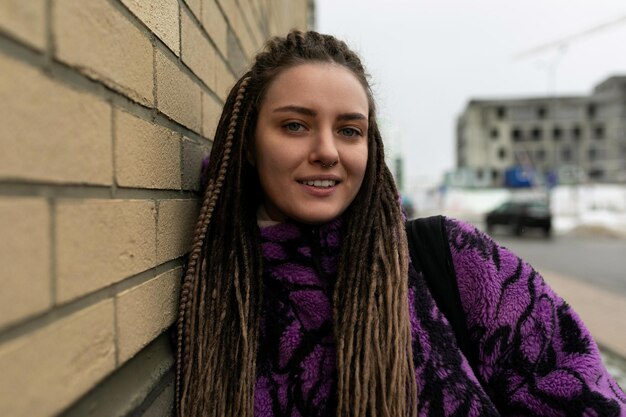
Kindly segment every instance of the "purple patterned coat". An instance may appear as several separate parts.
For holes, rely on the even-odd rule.
[[[409,304],[420,416],[626,416],[626,396],[603,367],[596,344],[574,311],[552,291],[532,267],[470,225],[447,218],[445,224],[470,337],[479,349],[479,360],[476,373],[472,370],[458,348],[449,325],[436,306],[420,272],[409,268]],[[255,416],[333,416],[336,405],[335,347],[332,330],[332,285],[335,279],[340,243],[340,224],[338,220],[317,228],[289,222],[261,228],[265,288],[255,395]]]

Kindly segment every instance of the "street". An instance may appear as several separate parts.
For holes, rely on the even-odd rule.
[[[494,239],[531,264],[535,269],[552,271],[621,295],[626,296],[626,240],[604,237],[557,236],[547,240],[539,233],[535,234],[531,232],[519,238],[500,232],[494,233]]]
[[[626,341],[623,322],[626,317],[626,272],[626,240],[603,237],[559,236],[547,239],[540,233],[531,232],[521,237],[510,236],[503,231],[497,231],[493,235],[495,240],[528,262],[541,273],[554,290],[576,309],[600,346],[607,369],[622,387],[626,386]]]

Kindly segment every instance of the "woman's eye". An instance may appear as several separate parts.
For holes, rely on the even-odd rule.
[[[349,128],[342,128],[340,131],[343,136],[352,137],[359,136],[361,135],[360,131],[354,128],[353,128],[347,127]]]
[[[296,122],[292,122],[285,125],[284,126],[288,131],[293,132],[299,132],[304,129],[304,126],[301,124]]]

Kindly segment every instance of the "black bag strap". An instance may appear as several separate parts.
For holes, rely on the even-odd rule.
[[[440,311],[445,315],[453,330],[459,347],[474,370],[478,359],[477,351],[470,339],[467,327],[466,316],[462,306],[446,231],[443,216],[434,216],[407,221],[406,227],[409,250],[412,262],[416,270],[421,270],[431,293]]]

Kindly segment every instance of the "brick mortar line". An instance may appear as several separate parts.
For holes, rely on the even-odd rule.
[[[182,9],[184,8],[191,18],[194,23],[200,30],[209,41],[223,62],[229,64],[227,57],[228,56],[224,56],[222,52],[213,39],[207,31],[201,19],[196,16],[191,9],[186,3],[185,0],[178,0],[179,6],[180,39],[181,51],[182,49]],[[228,26],[228,22],[225,15],[218,5],[217,0],[210,0],[214,1],[221,15],[224,19]],[[200,13],[203,14],[203,2],[201,2],[201,8]]]
[[[237,33],[234,29],[232,24],[230,20],[224,11],[219,1],[215,0],[216,6],[222,15],[222,16],[226,22],[228,27],[235,36],[235,39],[239,45],[240,50],[245,54],[244,50],[243,45]],[[232,75],[236,77],[237,72],[233,69],[227,57],[223,57],[223,60],[230,71]],[[252,63],[249,61],[253,58],[245,57],[248,62],[248,66]],[[233,0],[228,0],[231,1]]]
[[[50,286],[51,306],[53,309],[57,302],[57,264],[56,260],[57,256],[56,245],[56,201],[52,198],[48,198],[49,214],[50,249],[49,254],[50,258],[49,260]]]
[[[8,56],[39,68],[44,73],[48,74],[46,59],[46,53],[32,48],[32,47],[18,39],[12,37],[6,33],[0,31],[0,53],[3,53]]]
[[[45,61],[48,66],[52,63],[55,52],[55,38],[54,38],[52,10],[53,9],[52,0],[46,0],[45,9],[45,20],[46,42],[45,57]]]
[[[55,199],[93,199],[116,200],[172,200],[176,199],[191,200],[199,200],[200,197],[197,191],[187,190],[167,190],[135,188],[117,188],[114,199],[111,195],[111,188],[108,186],[40,183],[32,182],[0,181],[0,196],[5,197],[37,197]]]
[[[11,324],[0,330],[0,346],[12,340],[14,340],[22,336],[31,334],[65,318],[90,307],[102,301],[115,298],[118,294],[126,290],[139,286],[161,274],[183,266],[186,254],[181,257],[171,260],[142,272],[123,279],[106,287],[99,289],[63,304],[57,305],[46,311],[32,316]]]
[[[160,257],[158,257],[159,253],[159,217],[161,200],[153,200],[155,210],[154,213],[154,221],[155,225],[154,232],[154,240],[155,244],[154,249],[154,257],[156,263]]]
[[[119,329],[118,319],[117,304],[117,298],[118,300],[117,294],[112,297],[113,309],[113,327],[114,331],[113,333],[114,349],[115,369],[119,368],[120,362],[120,352]]]
[[[194,72],[182,61],[182,21],[183,5],[187,14],[199,30],[204,38],[210,42],[216,53],[216,58],[220,58],[234,77],[236,73],[227,57],[223,55],[220,49],[206,30],[203,24],[184,1],[185,0],[179,0],[179,21],[180,43],[180,55],[179,59],[180,63],[192,73]],[[216,100],[223,104],[222,99],[197,76],[195,77],[210,91]],[[230,28],[230,25],[219,5],[216,0],[216,5]],[[237,40],[241,49],[242,46],[238,38]],[[202,5],[201,7],[201,13],[202,11]]]
[[[243,8],[241,4],[240,0],[235,0],[235,4],[238,9],[243,20],[246,28],[253,41],[257,43],[257,49],[264,44],[264,40],[259,40],[254,32],[252,28],[252,24],[248,19],[246,13],[243,12]],[[262,32],[262,30],[259,31]],[[254,14],[254,9],[253,12]]]
[[[179,148],[178,146],[179,154],[179,162],[180,170],[179,175],[181,188],[185,186],[185,182],[186,178],[185,173],[184,157],[185,141],[185,136],[179,138]],[[201,97],[201,109],[200,118],[201,126],[203,126],[202,103],[203,101]],[[197,144],[193,139],[189,139],[193,144],[201,146],[201,144]],[[196,175],[199,177],[201,176],[201,172]]]
[[[183,13],[181,3],[184,0],[180,0],[177,2],[178,8],[178,26],[179,32],[178,36],[179,44],[179,54],[178,58],[182,61],[182,54],[183,50],[182,45],[182,13]],[[202,3],[201,1],[200,6],[201,12],[202,10]],[[156,60],[155,62],[155,72],[156,70]],[[193,15],[193,13],[190,14]]]
[[[157,71],[157,67],[156,56],[157,54],[156,49],[156,45],[152,42],[152,54],[153,76],[152,74],[153,82],[153,87],[152,89],[154,101],[154,107],[151,112],[150,117],[152,122],[156,122],[158,115],[158,104],[159,106],[158,97]]]
[[[116,143],[117,139],[116,124],[116,112],[114,107],[112,103],[110,103],[110,107],[111,115],[110,113],[111,133],[111,151],[112,174],[110,192],[111,190],[111,198],[115,200],[116,196],[118,187],[117,180],[116,152]]]
[[[119,0],[107,0],[112,6],[122,14],[122,16],[144,35],[147,35],[148,39],[150,39],[150,35],[152,35],[156,38],[169,50],[169,48],[157,35],[152,32],[148,26],[129,9]]]
[[[203,92],[214,97],[219,102],[223,104],[222,100],[213,89],[206,85],[202,79],[194,73],[192,69],[185,64],[180,56],[177,56],[159,40],[155,36],[155,45],[168,60],[169,58],[179,70],[183,74],[187,75],[194,83],[200,87]],[[164,114],[159,112],[161,114],[166,118],[170,118]],[[182,45],[181,47],[181,55],[182,57]],[[177,124],[179,123],[171,119],[173,121]],[[155,108],[158,112],[158,108]]]
[[[267,28],[263,28],[263,12],[258,8],[257,7],[256,2],[252,1],[251,0],[251,5],[253,9],[253,13],[256,17],[256,22],[255,23],[259,29],[260,32],[264,37],[266,40],[268,37]]]
[[[5,53],[10,57],[40,70],[54,82],[76,91],[90,94],[103,100],[111,102],[114,107],[123,109],[136,116],[160,125],[185,136],[206,139],[201,134],[190,129],[161,112],[155,107],[148,107],[135,101],[110,87],[100,80],[92,79],[82,73],[76,68],[53,58],[47,63],[45,55],[33,50],[25,44],[0,32],[0,53]],[[224,102],[185,65],[178,65],[177,68],[186,75],[207,94],[211,96],[220,103]],[[175,57],[174,62],[179,60],[159,39],[153,47],[159,47],[164,54]]]

